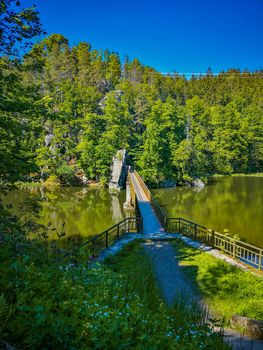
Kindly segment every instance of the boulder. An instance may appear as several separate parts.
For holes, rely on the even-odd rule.
[[[249,336],[255,339],[263,339],[263,322],[262,320],[258,320],[242,316],[236,315],[232,315],[231,320],[230,319],[231,324],[234,328],[241,329],[243,330],[245,335]]]
[[[205,187],[205,183],[200,179],[196,179],[192,181],[191,185],[194,187],[203,188]]]

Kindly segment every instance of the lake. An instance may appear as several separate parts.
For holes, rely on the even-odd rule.
[[[164,206],[170,217],[181,217],[215,230],[222,233],[227,229],[232,234],[238,234],[240,239],[263,248],[263,177],[249,176],[221,176],[212,178],[207,186],[203,188],[179,187],[171,189],[161,189],[153,190],[155,196],[159,203]]]
[[[52,239],[58,237],[54,228],[56,228],[60,234],[63,230],[67,236],[77,236],[88,237],[99,233],[125,218],[123,210],[123,204],[125,201],[125,190],[118,195],[110,195],[108,190],[104,189],[100,189],[68,187],[61,187],[53,192],[43,188],[33,188],[30,190],[13,190],[3,197],[4,204],[13,204],[12,212],[18,216],[23,216],[31,214],[32,218],[36,217],[34,211],[38,211],[38,215],[37,221],[42,224],[47,225],[51,223],[48,236]]]
[[[238,234],[241,239],[252,244],[263,247],[263,177],[243,176],[236,177],[224,176],[211,178],[209,185],[202,189],[200,188],[179,187],[171,189],[157,189],[153,190],[158,201],[166,210],[171,217],[181,217],[215,230],[222,233],[227,229],[232,234]],[[56,228],[59,232],[64,231],[69,236],[77,236],[88,237],[99,233],[125,218],[125,214],[123,210],[123,204],[125,200],[125,191],[121,191],[119,195],[110,195],[108,190],[104,189],[62,187],[57,190],[52,191],[36,188],[30,190],[12,190],[4,198],[4,203],[13,205],[13,213],[19,216],[29,214],[38,209],[38,222],[46,225],[51,222],[49,233],[50,238],[56,238],[56,232],[52,229]]]

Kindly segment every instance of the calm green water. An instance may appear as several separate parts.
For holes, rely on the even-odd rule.
[[[154,190],[155,195],[159,203],[163,205],[169,214],[169,216],[184,218],[222,233],[227,229],[234,234],[238,234],[241,239],[247,242],[258,246],[263,247],[263,177],[242,176],[238,177],[225,176],[214,178],[210,181],[210,184],[203,189],[183,187],[171,189],[160,189]]]
[[[25,216],[30,214],[34,219],[36,216],[33,209],[38,208],[38,222],[46,225],[51,222],[49,233],[50,239],[57,238],[57,233],[51,228],[56,228],[59,232],[64,231],[67,236],[75,236],[79,235],[83,237],[91,236],[101,232],[116,223],[122,220],[125,216],[122,209],[122,206],[125,200],[125,191],[121,192],[118,196],[114,195],[110,195],[108,191],[103,189],[94,189],[74,188],[61,188],[55,191],[48,191],[43,189],[19,190],[10,191],[3,199],[4,203],[13,205],[12,212],[18,216]]]
[[[223,233],[226,228],[233,234],[238,234],[240,238],[252,244],[263,247],[263,177],[223,177],[213,178],[208,186],[203,189],[180,187],[172,189],[158,189],[153,191],[160,204],[164,205],[170,216],[184,218]],[[38,209],[38,221],[46,225],[51,222],[51,228],[56,228],[59,232],[63,231],[69,236],[81,236],[86,237],[99,233],[125,218],[122,208],[125,198],[125,190],[117,196],[110,195],[108,191],[103,189],[61,188],[54,192],[38,189],[26,190],[18,190],[10,191],[4,198],[4,203],[13,205],[13,213],[19,216],[31,215],[35,218],[34,209]],[[55,231],[50,230],[49,234],[51,238],[57,238]],[[62,225],[65,221],[64,230]]]

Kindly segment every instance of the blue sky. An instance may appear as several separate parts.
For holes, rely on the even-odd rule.
[[[161,0],[135,0],[131,1],[109,0],[35,0],[34,2],[41,14],[41,19],[48,34],[55,33],[60,33],[69,39],[71,44],[75,44],[81,41],[89,41],[94,49],[108,49],[118,52],[123,59],[126,53],[131,59],[137,57],[143,64],[151,66],[162,72],[206,72],[207,68],[211,67],[214,73],[234,67],[253,70],[263,68],[263,0]],[[24,0],[24,3],[33,3],[29,0]]]

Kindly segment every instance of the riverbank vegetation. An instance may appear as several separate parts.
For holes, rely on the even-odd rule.
[[[261,320],[263,320],[263,307],[262,303],[263,295],[263,279],[252,274],[251,272],[243,270],[225,262],[197,249],[187,246],[181,240],[177,240],[173,242],[176,251],[176,255],[183,270],[186,275],[191,281],[198,291],[208,304],[217,317],[223,320],[226,326],[229,324],[231,316],[235,314]]]
[[[213,173],[223,174],[260,172],[263,168],[263,132],[262,109],[263,84],[262,71],[253,72],[230,69],[215,76],[210,69],[203,76],[194,76],[189,80],[175,73],[165,77],[153,68],[144,65],[137,59],[121,61],[120,56],[115,52],[92,49],[91,44],[85,41],[73,46],[61,34],[52,34],[37,43],[22,56],[15,51],[17,44],[42,32],[37,14],[33,12],[27,27],[22,27],[11,43],[2,46],[0,62],[1,95],[0,154],[1,158],[0,175],[2,180],[39,181],[40,178],[57,177],[61,183],[67,184],[91,180],[106,183],[109,179],[112,157],[120,147],[128,150],[131,162],[135,165],[148,183],[156,184],[169,179],[179,183],[190,182],[197,178],[205,179]],[[7,1],[2,14],[6,17],[5,38],[12,32],[7,18],[12,15]],[[23,33],[23,28],[35,27],[30,33]]]
[[[117,257],[109,259],[106,264],[100,264],[93,261],[85,249],[79,250],[73,246],[67,251],[60,249],[58,242],[48,243],[45,227],[29,222],[20,223],[13,217],[8,217],[2,208],[0,222],[0,335],[1,346],[8,347],[37,349],[42,348],[78,349],[135,348],[139,349],[148,348],[157,349],[161,348],[174,349],[227,349],[220,335],[213,333],[212,329],[204,323],[204,315],[197,309],[186,310],[184,304],[180,303],[172,310],[168,310],[159,295],[149,262],[135,244],[129,246]],[[35,239],[32,238],[32,231],[35,231]]]
[[[236,177],[250,176],[255,177],[263,177],[263,173],[251,173],[247,174],[243,173],[234,173],[232,174],[231,175],[231,176]],[[212,177],[220,177],[225,175],[219,174],[214,174],[210,177],[214,178]]]

